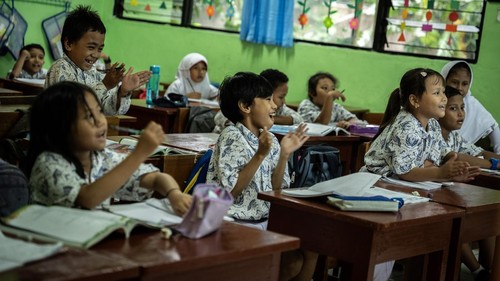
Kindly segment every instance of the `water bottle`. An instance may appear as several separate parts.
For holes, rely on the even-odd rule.
[[[158,65],[153,65],[149,68],[152,73],[152,75],[149,80],[147,84],[146,103],[150,105],[154,105],[153,101],[157,99],[159,95],[159,91],[160,71],[160,66]]]

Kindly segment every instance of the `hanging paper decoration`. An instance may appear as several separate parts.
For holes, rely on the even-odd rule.
[[[212,17],[215,13],[215,9],[213,5],[213,0],[204,0],[205,4],[209,4],[208,5],[205,10],[207,15],[209,18],[210,20]]]
[[[427,23],[422,25],[422,31],[427,32],[428,32],[432,31],[433,27],[433,25],[429,23],[432,18],[433,14],[432,15],[432,11],[434,8],[434,0],[427,0],[427,7],[428,11],[426,13],[426,17]]]
[[[167,9],[167,7],[165,1],[162,1],[162,3],[159,8],[162,9]]]
[[[130,4],[132,5],[130,6],[137,6],[138,5],[138,1],[136,0],[131,0]]]
[[[145,8],[145,11],[151,11],[151,7],[148,3]]]
[[[234,0],[226,0],[226,1],[229,5],[229,6],[226,11],[226,15],[229,20],[230,22],[235,13],[234,5],[232,4],[234,4]]]
[[[324,5],[328,7],[328,11],[327,15],[323,21],[324,26],[326,27],[327,33],[328,33],[330,27],[333,26],[333,21],[330,16],[338,11],[334,10],[333,12],[331,9],[332,3],[336,1],[337,0],[327,0],[329,1],[324,0],[323,3]]]
[[[405,0],[404,3],[404,7],[405,7],[402,12],[402,21],[400,25],[401,33],[398,39],[399,42],[405,42],[406,40],[404,35],[404,31],[406,27],[406,20],[408,16],[409,11],[408,13],[409,0]]]
[[[428,32],[432,31],[433,27],[433,25],[429,23],[432,18],[432,11],[430,11],[430,10],[426,12],[426,16],[427,24],[423,24],[422,27],[422,31],[427,32]]]
[[[302,12],[299,17],[298,19],[299,23],[299,25],[300,23],[302,30],[307,23],[308,21],[307,13],[310,9],[310,7],[307,7],[307,0],[302,0],[304,1],[298,1],[298,3],[301,7],[302,5]]]
[[[349,21],[349,25],[352,30],[357,30],[359,27],[359,19],[361,15],[363,8],[363,0],[355,0],[355,5],[349,4],[347,4],[349,8],[354,9],[354,17]]]
[[[456,25],[452,23],[456,21],[459,19],[459,15],[458,12],[454,11],[452,12],[451,12],[449,16],[449,20],[451,21],[451,24],[446,24],[445,30],[450,32],[450,34],[448,40],[448,45],[451,45],[452,37],[452,33],[456,32],[457,30],[457,25]]]

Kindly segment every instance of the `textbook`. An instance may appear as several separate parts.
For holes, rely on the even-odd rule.
[[[131,230],[139,223],[135,220],[130,218],[99,210],[87,210],[56,206],[45,206],[33,204],[21,208],[9,216],[2,219],[3,224],[0,224],[0,230],[29,240],[33,238],[43,241],[54,242],[61,242],[68,246],[83,248],[89,248],[103,239],[113,232],[120,229],[124,231],[126,237],[128,238]]]
[[[368,189],[372,187],[380,178],[380,175],[363,172],[359,172],[336,178],[326,181],[314,184],[313,186],[305,188],[299,188],[283,189],[280,193],[294,197],[316,197],[328,195],[353,196],[364,196]]]
[[[442,187],[451,186],[453,185],[453,182],[436,182],[430,181],[412,182],[393,178],[384,176],[380,179],[388,183],[405,186],[420,189],[427,190],[431,190],[438,189]]]
[[[145,201],[137,203],[109,205],[108,209],[109,211],[116,214],[135,219],[149,226],[159,228],[179,224],[182,220],[183,217],[176,215],[167,199],[150,198]]]
[[[123,138],[118,142],[110,140],[107,140],[106,148],[122,153],[130,153],[134,149],[137,144],[138,140],[131,138]],[[195,154],[193,152],[177,148],[159,145],[150,156],[163,156],[168,155],[189,154]]]
[[[401,198],[390,198],[383,196],[379,195],[375,196],[341,196],[338,195],[334,196],[327,196],[327,203],[341,210],[348,211],[369,211],[392,212],[397,212],[403,205],[405,201]]]
[[[330,125],[326,125],[315,123],[306,123],[308,130],[305,135],[312,136],[325,136],[329,134],[340,135],[351,135],[348,131],[342,128]],[[285,135],[289,132],[295,132],[298,126],[296,125],[274,125],[268,130],[271,132],[277,134]]]

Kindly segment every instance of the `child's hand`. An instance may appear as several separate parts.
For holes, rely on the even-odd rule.
[[[164,139],[164,133],[162,127],[155,122],[151,121],[143,131],[141,134],[140,138],[134,152],[140,153],[144,156],[148,156],[161,144]]]
[[[130,67],[123,77],[122,82],[121,89],[120,93],[122,97],[126,95],[131,91],[143,85],[148,81],[151,76],[151,71],[146,70],[131,74],[133,70],[133,67]]]
[[[346,121],[338,121],[336,124],[336,126],[341,128],[348,129],[351,124],[350,122]]]
[[[171,191],[168,196],[168,198],[175,213],[181,216],[183,216],[189,209],[192,203],[192,197],[191,195],[182,193],[179,189],[178,189]]]
[[[267,127],[264,127],[260,133],[259,138],[259,145],[256,154],[266,157],[269,153],[273,142],[273,138],[272,133],[270,133],[267,129]]]
[[[304,135],[308,130],[307,125],[303,123],[299,125],[294,133],[290,132],[282,138],[281,142],[280,143],[281,148],[281,152],[287,159],[289,155],[299,148],[308,140],[309,136]]]
[[[439,168],[440,170],[441,178],[445,179],[446,180],[454,180],[459,181],[456,179],[461,179],[465,177],[468,177],[468,169],[470,166],[467,162],[463,161],[459,161],[455,159],[458,157],[456,153],[451,153],[451,157],[446,161],[446,163]]]
[[[28,60],[31,56],[31,55],[28,50],[23,50],[20,55],[19,58],[19,59]]]
[[[335,100],[340,98],[343,102],[344,100],[345,102],[346,98],[343,94],[342,92],[336,90],[332,90],[327,93],[328,97],[331,97],[333,102],[334,100],[335,102]]]
[[[123,63],[114,63],[107,71],[105,76],[102,81],[104,85],[105,85],[107,89],[111,89],[117,86],[120,81],[122,81],[122,79],[124,75],[125,68],[125,64]]]

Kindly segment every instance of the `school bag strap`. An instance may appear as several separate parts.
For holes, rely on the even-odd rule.
[[[186,181],[186,186],[183,192],[191,195],[193,191],[193,187],[200,183],[206,183],[206,178],[208,167],[213,151],[212,149],[209,149],[197,160],[190,173]]]

